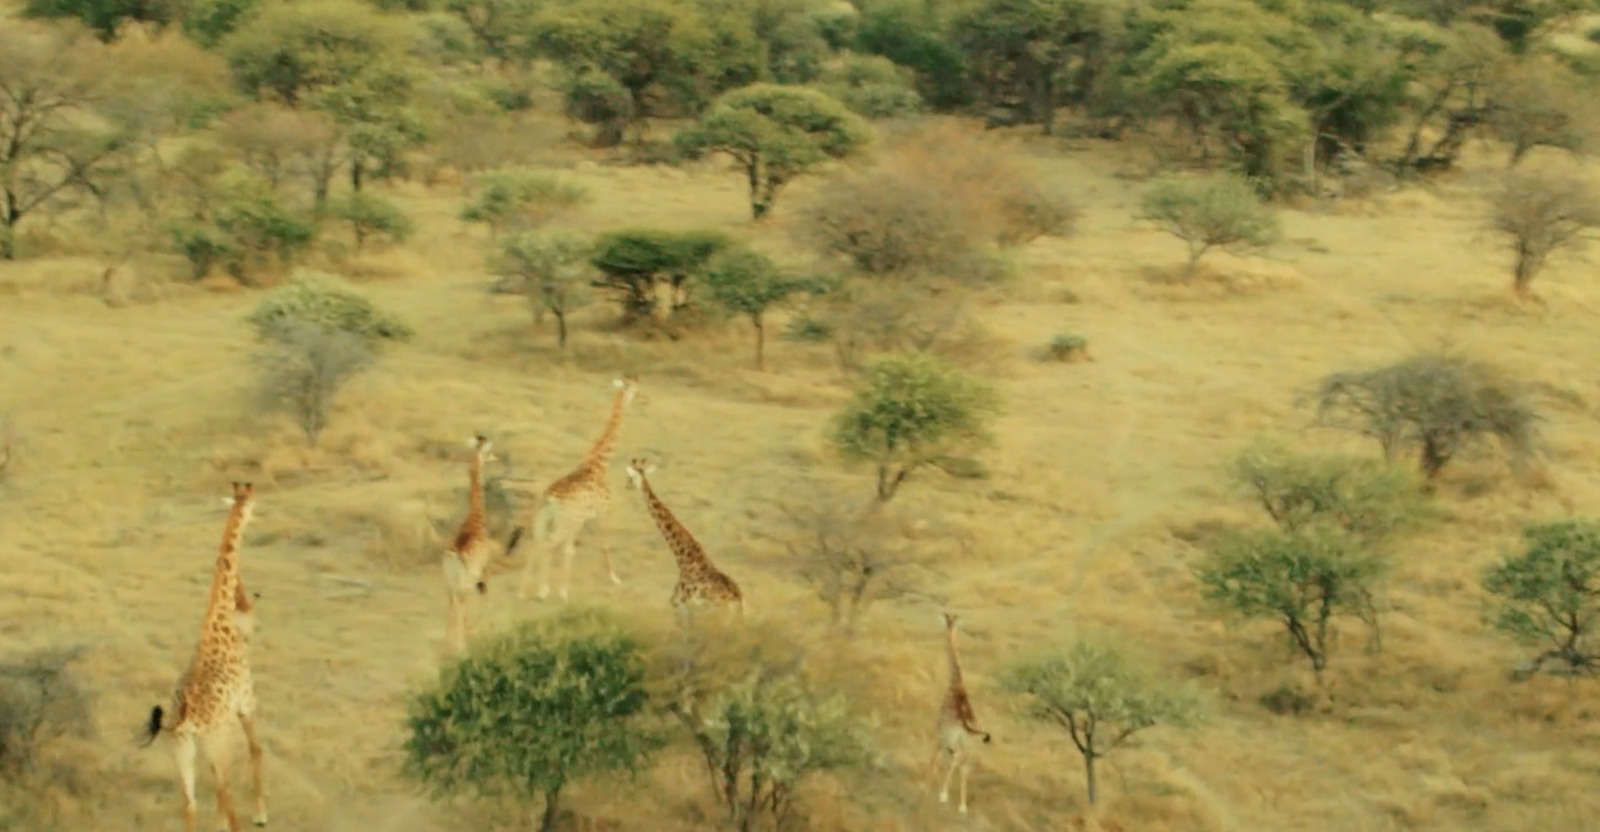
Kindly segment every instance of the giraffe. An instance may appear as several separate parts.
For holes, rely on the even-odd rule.
[[[196,826],[195,769],[197,747],[210,764],[215,782],[218,820],[231,832],[238,832],[239,824],[232,805],[227,770],[228,737],[225,733],[228,718],[238,718],[247,740],[255,801],[254,825],[265,826],[268,820],[262,778],[262,751],[255,729],[256,704],[247,648],[254,629],[253,606],[238,575],[240,539],[254,512],[254,491],[251,482],[234,482],[231,507],[225,528],[197,648],[175,691],[173,714],[176,722],[167,726],[162,706],[152,707],[147,726],[147,745],[165,731],[175,736],[177,763],[185,799],[184,811],[186,832],[194,832]]]
[[[636,382],[629,378],[617,378],[613,383],[617,389],[609,418],[600,436],[576,468],[550,485],[543,494],[540,507],[531,522],[536,549],[543,548],[543,552],[530,552],[523,569],[518,592],[519,599],[526,598],[527,587],[536,559],[541,563],[541,585],[537,597],[543,599],[549,596],[551,564],[559,548],[563,557],[563,572],[560,596],[563,602],[568,601],[572,566],[578,536],[588,526],[598,526],[608,512],[611,496],[607,478],[607,466],[616,444],[625,410],[634,400],[637,392]],[[613,584],[621,584],[612,565],[608,544],[602,541],[600,545],[602,562]],[[514,550],[525,529],[519,525],[506,545],[508,555]]]
[[[663,503],[648,483],[647,476],[655,468],[644,459],[635,457],[626,470],[629,486],[643,494],[648,510],[673,553],[680,575],[670,601],[681,617],[686,619],[690,607],[702,604],[736,608],[742,620],[745,614],[744,596],[735,581],[711,563],[702,546]]]
[[[949,756],[949,767],[942,782],[939,798],[941,803],[948,802],[950,781],[959,768],[959,812],[967,813],[967,783],[972,754],[968,748],[968,735],[981,736],[984,743],[991,743],[991,735],[978,726],[971,702],[963,682],[955,640],[955,628],[959,616],[945,611],[943,618],[945,625],[950,677],[950,682],[941,706],[937,726],[937,744],[930,762],[930,776],[935,775],[941,753]]]
[[[473,588],[481,595],[487,592],[484,570],[493,550],[486,523],[482,471],[484,463],[495,459],[491,441],[480,433],[471,440],[473,454],[469,468],[469,509],[449,549],[444,552],[441,560],[449,603],[446,639],[448,649],[457,656],[466,650],[466,608]]]

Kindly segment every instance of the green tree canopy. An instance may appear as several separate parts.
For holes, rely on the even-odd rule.
[[[869,125],[838,101],[817,90],[769,84],[756,84],[730,92],[718,99],[698,123],[678,133],[674,141],[689,156],[719,151],[733,157],[746,173],[753,218],[760,219],[770,211],[779,191],[796,177],[809,172],[827,160],[849,157],[870,142],[873,134]]]
[[[643,655],[637,641],[598,613],[567,612],[550,621],[526,622],[511,632],[475,646],[466,658],[446,668],[438,685],[417,695],[410,704],[404,770],[442,795],[461,793],[545,801],[541,832],[555,830],[561,791],[573,780],[610,773],[640,771],[661,742],[642,723],[647,703]]]
[[[873,462],[877,469],[877,498],[887,503],[912,473],[926,465],[954,471],[966,460],[959,455],[973,452],[993,441],[987,425],[1000,408],[997,394],[991,388],[948,367],[934,357],[919,352],[879,356],[864,365],[860,386],[853,400],[836,419],[832,437],[835,447],[847,458]]]

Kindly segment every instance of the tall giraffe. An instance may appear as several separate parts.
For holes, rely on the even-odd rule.
[[[948,802],[950,781],[959,768],[959,812],[967,813],[967,784],[971,761],[971,752],[968,747],[968,737],[974,735],[981,736],[984,743],[991,743],[991,735],[979,727],[963,681],[955,639],[955,630],[958,617],[953,613],[945,612],[943,618],[945,625],[950,678],[949,685],[941,706],[937,726],[937,744],[930,762],[930,776],[936,775],[940,754],[949,756],[949,767],[942,782],[939,797],[941,803]]]
[[[619,434],[625,409],[633,402],[637,391],[636,382],[629,378],[619,378],[613,381],[617,389],[609,417],[600,436],[576,468],[550,485],[542,495],[541,505],[531,521],[536,550],[528,555],[519,584],[518,598],[525,598],[528,583],[536,559],[541,563],[541,585],[538,596],[542,600],[549,596],[551,563],[558,548],[563,554],[563,574],[560,595],[563,601],[568,600],[572,565],[578,536],[588,526],[598,526],[609,509],[611,494],[607,479],[607,467]],[[612,565],[608,544],[602,539],[600,546],[603,564],[613,584],[621,584]],[[508,555],[514,550],[525,528],[517,527],[506,546]]]
[[[449,603],[446,639],[448,649],[457,656],[466,650],[466,608],[473,590],[482,595],[487,589],[484,571],[492,552],[492,543],[487,527],[482,472],[484,463],[495,459],[491,441],[481,434],[476,434],[471,443],[473,454],[469,468],[469,509],[450,547],[442,556],[442,565]]]
[[[649,484],[646,476],[655,468],[644,459],[635,457],[626,470],[629,486],[643,493],[647,508],[672,552],[678,568],[679,578],[670,601],[682,619],[687,617],[690,607],[697,605],[736,607],[741,619],[745,616],[745,603],[743,595],[735,581],[711,563],[702,546],[661,501]]]
[[[176,739],[176,758],[185,799],[185,832],[194,832],[196,824],[195,769],[197,746],[211,766],[215,783],[218,820],[231,832],[238,832],[239,824],[232,805],[227,770],[228,737],[225,733],[229,717],[238,718],[247,740],[255,800],[254,825],[265,826],[268,821],[262,779],[262,750],[255,731],[256,702],[248,656],[248,643],[253,627],[253,607],[239,577],[239,542],[253,514],[254,496],[252,483],[234,482],[231,507],[225,528],[197,648],[174,694],[174,724],[166,725],[162,706],[153,707],[147,724],[148,742],[152,742],[165,730]]]

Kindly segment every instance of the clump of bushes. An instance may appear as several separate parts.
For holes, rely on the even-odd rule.
[[[246,320],[262,338],[275,338],[293,322],[314,324],[323,328],[347,333],[372,342],[383,340],[404,341],[414,336],[414,330],[401,320],[380,310],[368,299],[334,277],[316,272],[299,272],[289,283],[266,294]]]
[[[1047,345],[1045,351],[1045,357],[1050,360],[1065,362],[1074,362],[1087,360],[1089,356],[1087,351],[1088,341],[1084,336],[1073,333],[1061,333],[1054,336]]]

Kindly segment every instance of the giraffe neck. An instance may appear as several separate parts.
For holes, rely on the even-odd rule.
[[[207,608],[207,632],[212,632],[212,625],[233,626],[232,613],[239,609],[242,593],[238,570],[238,551],[244,530],[251,518],[245,507],[236,503],[230,512],[215,567],[214,577]],[[244,598],[244,606],[249,607],[249,600]]]
[[[958,653],[956,648],[953,628],[947,628],[947,642],[949,669],[952,688],[960,686],[962,682],[962,677]]]
[[[626,400],[626,390],[619,390],[614,400],[609,418],[600,436],[585,456],[584,466],[592,470],[604,470],[614,450],[620,432]]]
[[[681,577],[688,574],[691,567],[702,563],[705,559],[696,540],[657,496],[646,480],[641,479],[640,487],[646,499],[649,512],[672,550]]]

